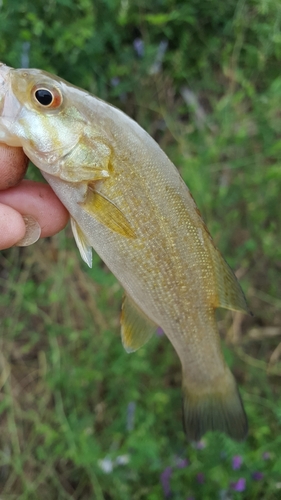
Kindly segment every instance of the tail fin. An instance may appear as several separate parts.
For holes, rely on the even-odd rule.
[[[191,391],[185,383],[185,379],[183,379],[183,400],[184,426],[187,437],[190,440],[198,441],[208,431],[217,431],[224,432],[233,439],[240,441],[246,437],[248,428],[246,416],[241,398],[233,376],[226,366],[225,373],[219,382],[212,387],[206,387],[195,390],[194,385]]]

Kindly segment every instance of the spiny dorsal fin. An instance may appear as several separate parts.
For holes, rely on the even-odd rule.
[[[82,259],[86,262],[91,269],[92,266],[92,248],[83,232],[80,227],[75,220],[71,217],[71,225],[73,234]]]
[[[250,314],[250,313],[244,294],[234,273],[220,254],[217,249],[214,248],[214,252],[213,254],[215,267],[218,299],[218,303],[215,306],[237,311],[241,311]]]
[[[131,298],[125,295],[123,299],[121,318],[121,334],[123,346],[128,353],[135,351],[141,347],[150,339],[157,329],[157,325],[148,318],[146,316],[135,304]]]
[[[136,235],[128,220],[118,207],[110,200],[100,193],[89,187],[87,193],[85,201],[80,204],[82,208],[99,222],[110,229],[110,230],[128,238],[135,238]]]

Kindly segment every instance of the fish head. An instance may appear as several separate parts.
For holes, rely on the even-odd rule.
[[[78,91],[74,92],[75,88],[60,78],[37,69],[14,69],[0,63],[0,141],[9,145],[22,147],[29,158],[43,171],[56,175],[56,163],[73,149],[79,141],[83,133],[86,124],[84,115],[79,110],[79,100],[77,96],[81,97]]]

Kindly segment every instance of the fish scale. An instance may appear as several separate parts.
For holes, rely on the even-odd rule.
[[[93,247],[124,287],[125,293],[122,306],[121,325],[122,342],[128,352],[135,351],[151,338],[159,324],[176,350],[182,364],[184,424],[188,439],[198,440],[208,430],[225,432],[235,439],[243,439],[247,431],[247,420],[235,381],[223,358],[215,316],[215,308],[220,307],[248,312],[244,295],[234,275],[216,248],[192,196],[176,168],[154,140],[135,122],[119,110],[56,76],[34,69],[16,70],[0,64],[0,140],[5,143],[22,145],[26,154],[40,170],[70,214],[74,236],[83,259],[90,265]],[[39,88],[48,93],[48,105],[41,103],[35,90]],[[17,136],[17,122],[19,115],[21,120]]]

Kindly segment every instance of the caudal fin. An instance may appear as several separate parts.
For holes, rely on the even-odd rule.
[[[225,373],[219,382],[213,386],[201,388],[196,390],[194,386],[190,389],[183,378],[183,399],[184,427],[188,440],[198,441],[208,431],[217,431],[224,432],[233,439],[240,441],[246,437],[248,428],[246,415],[244,410],[242,401],[234,378],[227,367]]]

